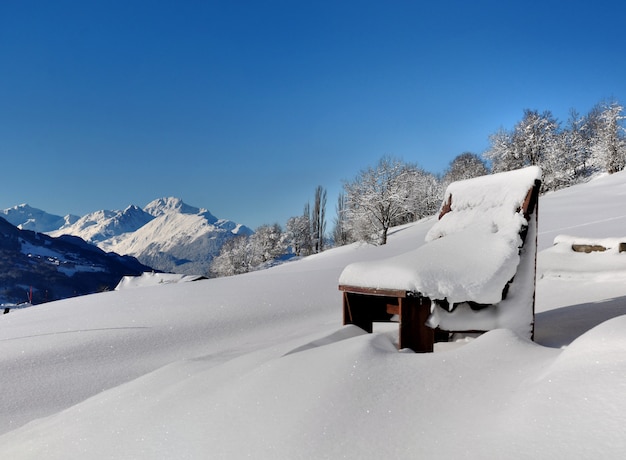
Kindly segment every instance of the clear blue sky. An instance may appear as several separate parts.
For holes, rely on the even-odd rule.
[[[81,214],[102,209],[122,209],[131,204],[142,206],[161,196],[178,196],[191,205],[207,208],[216,215],[254,227],[299,215],[318,184],[328,189],[329,228],[341,184],[384,155],[393,155],[435,173],[442,172],[455,156],[465,151],[481,154],[488,146],[488,136],[502,127],[511,129],[526,109],[549,110],[564,123],[571,107],[584,114],[600,100],[614,98],[626,105],[626,1],[568,1],[323,1],[16,1],[0,0],[0,209],[23,203],[57,214]]]

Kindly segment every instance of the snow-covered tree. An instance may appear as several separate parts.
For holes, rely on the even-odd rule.
[[[464,152],[453,159],[450,163],[444,174],[442,181],[446,185],[456,181],[468,179],[489,174],[489,169],[485,161],[479,156],[470,152]]]
[[[538,111],[526,109],[522,120],[516,125],[513,135],[513,143],[518,155],[522,162],[522,166],[536,165],[540,165],[553,148],[557,132],[559,128],[559,124],[550,111],[545,111],[540,115]]]
[[[248,272],[252,269],[254,262],[254,255],[250,249],[249,241],[249,237],[245,235],[241,235],[236,237],[229,239],[224,243],[218,256],[214,258],[211,264],[211,276],[218,277],[231,276]]]
[[[355,238],[382,245],[386,244],[388,231],[390,227],[406,220],[407,216],[413,212],[415,207],[412,189],[414,183],[411,178],[415,168],[391,157],[383,157],[374,168],[369,167],[361,171],[354,180],[344,183],[344,189],[346,197],[346,213],[350,231],[354,234]]]
[[[305,207],[305,213],[302,215],[289,218],[286,224],[286,241],[287,245],[291,246],[293,253],[297,256],[305,256],[310,254],[312,250],[310,226],[310,219],[308,211],[308,207]]]
[[[626,117],[622,116],[623,106],[614,101],[609,103],[603,103],[598,118],[597,134],[591,148],[593,155],[603,166],[606,171],[611,174],[622,170],[626,165],[626,147],[625,130],[621,123]]]
[[[436,213],[440,207],[443,196],[444,188],[444,184],[434,175],[414,165],[406,165],[405,184],[409,212],[400,220],[394,223],[394,225],[407,222],[411,222]]]
[[[570,164],[570,169],[572,177],[572,181],[570,185],[580,182],[590,176],[593,171],[593,167],[590,162],[591,154],[591,145],[588,126],[589,124],[589,117],[581,116],[575,109],[571,109],[566,128],[563,134],[565,147],[563,149],[567,154]]]
[[[493,134],[489,136],[490,146],[483,156],[491,163],[492,171],[495,173],[518,169],[523,166],[523,162],[521,158],[517,156],[518,152],[514,148],[512,133],[502,128],[501,128]]]
[[[257,228],[253,234],[249,237],[249,243],[251,254],[252,266],[255,267],[268,262],[274,260],[285,253],[285,237],[279,224],[276,223],[271,225],[263,225]]]
[[[485,158],[491,161],[493,172],[509,171],[531,165],[541,165],[548,155],[554,154],[557,143],[557,136],[559,124],[548,110],[541,114],[535,110],[524,109],[524,118],[515,127],[511,133],[501,129],[490,137],[491,146],[485,153]]]
[[[214,258],[211,264],[211,275],[216,277],[231,276],[246,273],[256,269],[260,266],[277,258],[285,253],[285,237],[279,224],[263,225],[257,228],[255,232],[249,236],[242,235],[228,240],[224,243],[218,256]]]

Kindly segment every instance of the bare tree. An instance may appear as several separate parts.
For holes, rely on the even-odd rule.
[[[445,172],[442,181],[446,185],[456,181],[477,177],[489,174],[489,169],[486,163],[482,158],[475,154],[470,152],[464,152],[453,159]]]
[[[279,224],[262,225],[250,236],[241,235],[228,240],[224,243],[218,256],[214,258],[211,264],[211,275],[216,277],[231,276],[246,273],[257,269],[262,265],[276,259],[285,253],[285,236]]]
[[[351,229],[357,238],[382,245],[386,244],[388,231],[391,226],[403,220],[411,211],[411,195],[407,190],[409,169],[405,163],[391,157],[383,157],[374,168],[370,167],[361,171],[354,180],[345,183],[344,188],[346,195],[347,213]]]
[[[245,235],[241,235],[230,239],[224,243],[218,256],[214,258],[211,264],[211,275],[217,277],[231,276],[249,272],[254,264],[253,255],[250,249],[249,242],[249,237]]]
[[[276,223],[271,225],[263,225],[257,228],[254,233],[250,237],[250,249],[252,253],[252,265],[254,267],[273,260],[284,254],[285,250],[285,237],[279,224]]]
[[[333,238],[335,245],[341,246],[350,243],[352,240],[347,219],[347,210],[346,197],[344,193],[340,193],[337,200],[336,209],[336,215],[334,223]]]
[[[559,128],[559,124],[550,111],[545,111],[541,114],[535,110],[524,109],[524,118],[516,125],[513,136],[513,143],[522,161],[522,166],[535,165],[540,165],[548,154],[548,151],[554,143],[554,140]]]
[[[624,127],[620,124],[626,117],[622,116],[623,107],[615,101],[607,103],[602,103],[597,121],[597,132],[592,147],[593,155],[602,163],[605,170],[611,174],[622,170],[626,165],[626,140],[624,134]]]
[[[512,133],[502,128],[501,128],[493,134],[489,136],[490,146],[488,150],[484,153],[484,157],[491,162],[493,172],[495,173],[518,169],[523,166],[523,161],[517,154],[514,147]]]
[[[315,195],[313,212],[311,218],[311,237],[313,248],[313,252],[316,253],[322,252],[324,248],[324,242],[326,227],[325,212],[327,195],[326,191],[322,186],[318,186],[315,191]]]
[[[305,206],[303,215],[289,218],[286,225],[286,243],[291,246],[293,253],[297,256],[305,256],[311,254],[312,250],[311,234],[310,207],[308,203]]]
[[[552,115],[550,111],[545,111],[541,114],[535,110],[524,109],[524,118],[514,127],[512,132],[501,129],[490,137],[491,147],[485,153],[485,157],[492,162],[492,168],[494,172],[508,171],[531,165],[541,165],[555,144],[559,127],[559,123]]]

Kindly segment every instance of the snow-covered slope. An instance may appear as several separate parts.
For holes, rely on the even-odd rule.
[[[79,217],[71,215],[63,217],[47,213],[39,209],[31,207],[27,204],[21,204],[4,210],[0,210],[0,216],[4,218],[10,223],[20,229],[26,230],[30,230],[42,233],[50,232],[63,226],[73,224]]]
[[[341,327],[341,298],[336,281],[347,263],[388,258],[421,245],[433,219],[392,229],[387,246],[349,245],[263,271],[235,277],[123,290],[57,302],[0,316],[0,433],[0,458],[22,459],[179,458],[246,458],[289,459],[306,458],[403,459],[428,458],[586,458],[621,459],[626,448],[626,383],[626,282],[612,275],[626,266],[626,253],[609,252],[606,259],[595,260],[589,275],[566,276],[565,269],[573,263],[553,249],[539,253],[539,267],[549,252],[549,272],[539,271],[535,344],[504,330],[495,330],[465,344],[442,344],[430,355],[396,350],[397,328],[377,325],[374,334],[365,334],[354,326]],[[584,229],[587,236],[625,236],[618,206],[592,202],[611,198],[611,191],[626,183],[625,172],[540,198],[539,245],[549,249],[559,228]]]
[[[87,241],[96,245],[113,237],[130,232],[134,232],[153,219],[153,216],[136,206],[132,205],[121,211],[113,211],[103,210],[94,212],[86,215],[80,218],[72,224],[65,225],[54,231],[48,232],[52,236],[58,236],[66,234],[78,236]]]
[[[168,272],[207,275],[212,258],[218,254],[224,241],[238,234],[252,234],[249,228],[231,221],[218,219],[207,210],[188,205],[179,199],[168,197],[152,201],[142,209],[133,205],[122,211],[98,211],[87,215],[70,224],[48,233],[53,236],[68,234],[78,236],[108,252],[134,256],[143,263],[156,269]]]

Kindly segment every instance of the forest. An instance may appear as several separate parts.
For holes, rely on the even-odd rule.
[[[352,179],[344,181],[342,190],[337,199],[332,230],[327,234],[327,192],[321,185],[315,189],[313,206],[306,202],[302,215],[289,218],[284,229],[277,224],[259,226],[251,236],[240,236],[227,241],[211,265],[211,275],[216,277],[234,275],[264,268],[290,257],[298,257],[318,253],[329,247],[343,245],[358,241],[381,245],[386,243],[388,230],[392,227],[421,219],[437,212],[447,185],[455,181],[537,165],[543,169],[542,192],[553,191],[586,181],[598,173],[610,174],[623,170],[626,165],[626,130],[624,123],[623,107],[618,101],[600,101],[584,116],[572,108],[564,124],[550,112],[525,109],[521,120],[510,129],[500,128],[489,136],[489,147],[483,153],[464,152],[455,157],[442,175],[425,171],[419,165],[390,156],[383,156],[376,165],[365,167]]]

